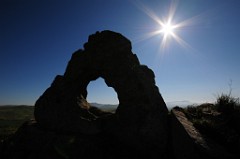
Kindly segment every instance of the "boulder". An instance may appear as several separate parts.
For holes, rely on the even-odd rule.
[[[168,136],[167,116],[168,112],[166,105],[155,83],[153,71],[144,65],[141,65],[136,55],[132,53],[131,42],[121,34],[110,31],[103,31],[89,36],[88,42],[84,44],[84,48],[77,51],[73,54],[69,62],[64,75],[57,75],[52,84],[35,103],[35,118],[40,127],[51,131],[69,133],[76,133],[88,135],[95,135],[103,133],[108,134],[129,147],[137,151],[147,152],[148,157],[153,157],[166,155],[166,147]],[[104,114],[98,115],[91,111],[91,106],[87,101],[87,87],[90,82],[99,78],[103,78],[107,86],[113,88],[118,95],[119,103],[115,114]]]

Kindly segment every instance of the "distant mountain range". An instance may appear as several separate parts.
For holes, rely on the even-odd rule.
[[[91,106],[100,107],[98,108],[105,107],[116,107],[119,105],[117,104],[106,104],[94,103],[90,103]]]
[[[9,104],[7,105],[0,105],[0,107],[17,107],[15,106],[22,107],[33,107],[33,105],[17,105]]]
[[[178,101],[166,102],[166,104],[168,108],[169,109],[170,109],[176,106],[182,107],[186,107],[190,105],[199,105],[199,103],[195,103],[187,100],[182,100],[184,101]],[[118,106],[118,104],[104,104],[94,103],[90,103],[90,105],[97,107],[103,110],[114,109],[116,109]]]
[[[97,107],[102,110],[110,112],[115,112],[116,108],[117,110],[118,104],[104,104],[94,103],[90,103],[91,106],[93,106]]]
[[[167,107],[170,109],[176,106],[182,107],[186,107],[192,105],[199,105],[199,103],[195,103],[187,100],[183,100],[181,101],[176,101],[166,102]]]
[[[199,103],[195,103],[187,100],[182,100],[184,101],[178,101],[166,102],[166,104],[168,108],[169,109],[170,109],[176,106],[185,107],[191,105],[199,105]],[[115,110],[118,106],[118,104],[106,104],[94,103],[90,103],[90,105],[97,107],[103,110]],[[1,107],[4,106],[31,106],[29,105],[0,105]]]

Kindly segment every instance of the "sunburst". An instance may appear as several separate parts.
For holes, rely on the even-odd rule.
[[[153,31],[148,33],[149,34],[145,36],[148,38],[158,35],[162,35],[162,40],[160,46],[163,50],[170,41],[170,39],[173,39],[182,46],[185,47],[191,48],[189,44],[182,39],[182,38],[177,35],[176,31],[180,29],[189,25],[190,22],[191,24],[192,18],[190,19],[184,20],[178,23],[174,23],[173,19],[176,11],[177,5],[177,1],[172,1],[171,5],[170,5],[168,14],[169,15],[165,16],[165,19],[161,19],[150,9],[138,1],[139,2],[135,5],[139,8],[145,13],[158,24],[158,29],[154,30]]]
[[[162,24],[160,31],[161,32],[165,35],[163,36],[167,36],[165,37],[169,36],[174,35],[174,27],[175,29],[174,25],[171,24],[171,22],[169,22],[165,24]]]

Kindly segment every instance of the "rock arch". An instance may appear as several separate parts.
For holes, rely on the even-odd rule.
[[[36,102],[35,107],[35,117],[37,122],[48,129],[59,131],[75,132],[87,134],[95,134],[104,131],[108,131],[121,139],[121,140],[136,143],[135,145],[142,145],[151,143],[156,148],[166,148],[167,134],[167,115],[168,111],[164,102],[155,83],[153,71],[144,65],[141,65],[136,55],[132,53],[131,42],[120,34],[110,31],[103,31],[89,36],[88,42],[84,44],[84,50],[79,50],[74,52],[63,76],[58,75],[50,86]],[[119,105],[114,115],[109,118],[100,117],[93,114],[89,111],[91,107],[86,100],[87,92],[87,86],[91,80],[95,80],[100,77],[103,78],[108,86],[114,88],[118,95]]]

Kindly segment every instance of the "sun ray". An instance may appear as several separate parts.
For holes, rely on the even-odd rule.
[[[169,21],[173,21],[172,20],[175,14],[177,8],[178,2],[177,0],[173,1],[173,0],[172,1],[170,5],[168,16]]]
[[[167,45],[166,41],[167,43],[167,37],[168,36],[164,35],[160,45],[160,49],[163,50],[166,48],[166,43]]]
[[[135,6],[148,16],[151,19],[155,22],[156,22],[157,26],[152,26],[155,28],[147,28],[147,33],[143,34],[142,35],[140,41],[139,38],[134,42],[137,43],[144,40],[152,38],[157,36],[161,38],[161,40],[159,44],[159,51],[163,54],[165,50],[165,48],[169,46],[170,45],[172,41],[174,41],[180,46],[190,53],[194,53],[199,52],[195,49],[188,43],[178,34],[182,32],[183,31],[185,31],[194,27],[206,27],[210,27],[209,22],[208,20],[206,24],[206,19],[210,18],[209,17],[209,14],[215,14],[215,11],[211,9],[199,14],[192,17],[181,20],[175,21],[174,17],[176,13],[179,2],[179,0],[171,0],[167,13],[165,18],[161,17],[161,19],[158,14],[157,14],[150,8],[141,2],[141,0],[132,0]]]
[[[191,48],[191,47],[188,43],[178,36],[179,35],[174,34],[173,36],[176,41],[182,46],[185,48]]]
[[[136,39],[135,38],[134,43],[136,43],[144,41],[151,38],[160,34],[160,30],[156,30],[154,31],[148,32],[142,35]]]
[[[163,51],[166,46],[167,48],[168,42],[169,44],[171,39],[175,41],[181,46],[184,48],[191,49],[189,50],[194,50],[189,44],[178,35],[176,34],[181,30],[187,27],[192,26],[200,22],[200,17],[202,17],[202,14],[184,20],[177,23],[174,22],[174,17],[176,13],[179,0],[172,0],[168,11],[168,15],[164,18],[161,19],[156,13],[141,2],[137,0],[133,2],[136,6],[154,21],[159,25],[158,29],[149,32],[145,35],[144,36],[141,41],[147,39],[151,38],[155,36],[161,36],[160,50]]]
[[[133,1],[135,5],[136,6],[147,15],[153,20],[159,24],[160,25],[164,24],[163,23],[161,19],[160,21],[160,18],[150,9],[145,5],[139,1]]]

